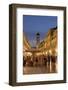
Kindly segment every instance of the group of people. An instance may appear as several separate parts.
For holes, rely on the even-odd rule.
[[[47,64],[50,65],[50,63],[55,64],[56,64],[57,60],[57,56],[52,56],[49,55],[45,56],[38,56],[33,58],[29,56],[25,57],[27,58],[23,57],[23,66],[37,66],[41,65],[44,66],[42,65],[47,66]],[[41,64],[41,62],[42,62],[42,63]]]
[[[26,56],[28,57],[23,57],[23,66],[33,66],[33,59],[32,61],[30,56]]]

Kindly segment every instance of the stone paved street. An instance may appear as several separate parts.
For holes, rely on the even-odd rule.
[[[24,67],[23,72],[25,74],[38,74],[51,73],[56,73],[57,71],[55,65],[52,64],[51,68],[50,65],[46,66],[34,66],[32,67],[28,66]]]

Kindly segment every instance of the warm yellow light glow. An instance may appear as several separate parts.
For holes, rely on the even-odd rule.
[[[43,51],[43,56],[45,54]]]
[[[37,56],[42,55],[42,53],[38,53],[36,54]]]
[[[52,52],[53,51],[49,50],[49,53],[52,54]]]
[[[27,56],[31,56],[32,54],[33,53],[27,52]]]
[[[47,51],[46,54],[47,56]]]
[[[57,49],[55,49],[55,50],[57,54]]]

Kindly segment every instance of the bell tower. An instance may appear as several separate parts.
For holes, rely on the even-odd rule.
[[[39,42],[40,44],[40,33],[38,31],[36,34],[36,46],[38,49]]]

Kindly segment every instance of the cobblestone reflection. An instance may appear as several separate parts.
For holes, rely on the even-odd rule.
[[[50,73],[57,73],[57,57],[55,56],[46,56],[48,57],[43,57],[43,59],[38,59],[40,58],[36,59],[38,58],[34,58],[34,63],[33,61],[30,57],[26,58],[29,60],[24,60],[23,64],[24,66],[23,70],[23,74],[37,74]]]

